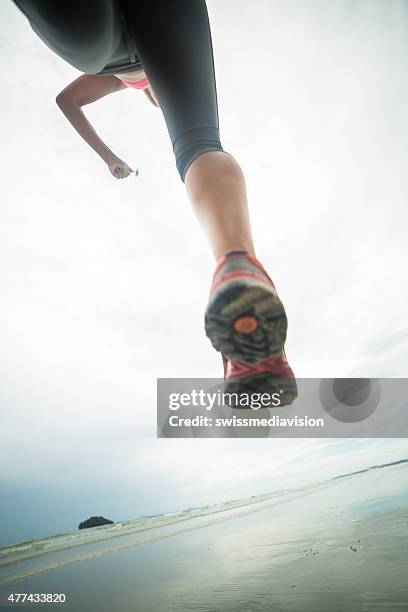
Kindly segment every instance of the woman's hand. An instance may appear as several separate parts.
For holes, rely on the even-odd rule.
[[[127,178],[133,171],[125,162],[118,158],[108,161],[108,168],[111,173],[115,178],[120,179]]]

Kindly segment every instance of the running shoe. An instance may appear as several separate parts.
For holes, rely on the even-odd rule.
[[[287,330],[287,320],[284,308],[271,279],[256,257],[244,251],[235,251],[226,254],[219,262],[215,271],[205,318],[206,333],[216,350],[222,353],[224,368],[225,392],[241,394],[266,393],[272,394],[279,393],[281,405],[287,405],[293,402],[297,395],[296,381],[292,370],[287,361],[284,349]]]

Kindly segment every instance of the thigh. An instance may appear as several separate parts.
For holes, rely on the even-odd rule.
[[[213,150],[222,150],[219,137],[218,110],[211,34],[205,0],[147,0],[136,2],[132,0],[124,0],[121,5],[133,35],[140,60],[156,94],[165,119],[176,157],[177,164],[182,180],[190,163],[201,153]]]
[[[118,45],[121,38],[120,12],[116,0],[13,0],[28,19],[32,28],[48,47],[80,71],[91,74],[99,72],[108,62]]]

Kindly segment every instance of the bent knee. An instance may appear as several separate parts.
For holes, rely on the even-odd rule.
[[[213,151],[223,151],[220,139],[218,128],[210,126],[202,126],[187,130],[178,136],[173,144],[173,148],[176,160],[176,165],[182,181],[184,182],[187,170],[195,159],[205,153]]]

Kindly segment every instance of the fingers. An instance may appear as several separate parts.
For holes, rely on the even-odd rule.
[[[121,177],[119,178],[126,178],[131,175],[132,170],[128,167],[122,167],[121,170]]]
[[[118,166],[111,167],[110,170],[112,174],[115,178],[120,179],[127,178],[133,171],[130,167],[126,165],[122,166],[120,165],[116,165]]]
[[[122,167],[118,166],[117,165],[114,169],[113,174],[116,177],[114,178],[120,179],[124,177],[124,171]]]

